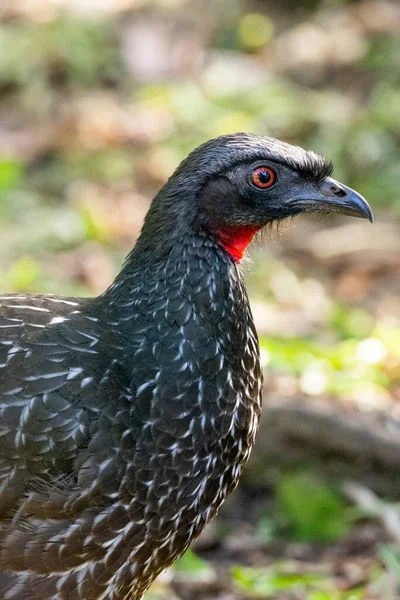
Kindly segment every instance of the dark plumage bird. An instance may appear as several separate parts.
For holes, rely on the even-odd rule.
[[[270,138],[238,133],[211,140],[189,155],[154,199],[138,241],[115,281],[100,297],[87,299],[46,296],[5,295],[0,298],[0,593],[1,600],[138,600],[159,572],[179,557],[212,517],[235,486],[254,442],[260,414],[262,384],[257,337],[238,261],[255,233],[266,224],[306,211],[333,211],[372,219],[371,209],[360,195],[330,178],[332,167],[315,154]]]

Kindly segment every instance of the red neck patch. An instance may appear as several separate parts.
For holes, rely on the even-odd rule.
[[[213,230],[217,241],[228,253],[235,262],[239,262],[243,258],[244,252],[256,233],[262,226],[232,226],[230,227],[222,228],[220,229],[216,228]]]

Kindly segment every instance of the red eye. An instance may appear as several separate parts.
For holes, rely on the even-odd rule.
[[[267,189],[271,187],[275,183],[276,179],[276,175],[274,170],[268,167],[261,166],[256,168],[252,171],[251,178],[252,183],[258,188],[263,189]]]

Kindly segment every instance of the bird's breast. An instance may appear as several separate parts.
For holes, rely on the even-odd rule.
[[[176,303],[167,302],[164,308],[164,327],[159,326],[160,318],[153,323],[133,358],[131,404],[129,416],[130,439],[134,440],[131,459],[135,466],[133,486],[139,481],[148,485],[148,493],[164,508],[166,502],[174,509],[195,506],[208,511],[218,497],[225,497],[236,480],[253,444],[259,416],[261,379],[257,344],[250,313],[243,311],[241,323],[234,322],[232,308],[226,305],[219,311],[219,319],[215,318],[214,301],[209,298],[207,314],[196,313],[192,303],[189,309],[182,300],[176,299]],[[174,319],[173,309],[177,315],[190,314],[190,318],[184,322]],[[203,297],[201,307],[206,304]]]
[[[204,259],[190,262],[184,253],[173,261],[173,268],[165,265],[161,273],[147,272],[146,282],[127,304],[123,323],[128,341],[125,363],[130,365],[130,385],[124,400],[125,413],[119,428],[117,443],[124,463],[118,497],[125,497],[131,520],[146,523],[148,534],[140,553],[147,553],[146,563],[154,570],[158,560],[164,567],[183,551],[215,513],[225,498],[235,486],[253,445],[260,412],[261,379],[258,344],[245,290],[236,265],[225,262],[222,267],[211,267],[203,247]]]

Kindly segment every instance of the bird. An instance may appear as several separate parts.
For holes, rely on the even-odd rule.
[[[140,600],[157,575],[182,555],[234,489],[254,443],[260,417],[263,382],[258,341],[240,263],[251,240],[264,227],[304,212],[340,213],[373,220],[371,209],[363,196],[332,178],[332,164],[313,152],[263,135],[241,133],[225,135],[198,146],[179,166],[152,201],[137,242],[109,289],[95,298],[76,298],[47,295],[8,294],[0,296],[0,597],[4,600]]]

